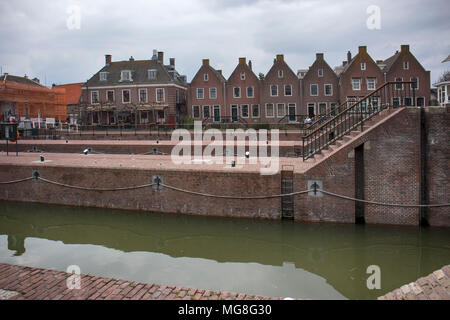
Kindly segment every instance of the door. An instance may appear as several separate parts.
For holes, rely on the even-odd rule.
[[[296,120],[296,105],[294,104],[289,104],[288,109],[289,121],[291,122],[295,122]]]
[[[313,104],[308,104],[308,116],[310,117],[314,117],[315,115],[315,105]]]
[[[238,121],[238,109],[237,105],[232,105],[231,108],[231,113],[232,121]]]
[[[214,106],[213,114],[214,118],[214,122],[220,122],[220,106]]]

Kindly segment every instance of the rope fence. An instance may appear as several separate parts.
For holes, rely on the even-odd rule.
[[[420,205],[412,204],[402,204],[378,202],[360,199],[334,193],[317,188],[289,193],[269,195],[251,196],[236,196],[220,195],[198,192],[172,186],[162,183],[158,179],[156,183],[152,183],[134,186],[107,188],[101,188],[87,187],[71,185],[43,178],[39,175],[16,180],[0,182],[0,185],[6,185],[19,183],[31,180],[39,180],[46,183],[72,189],[75,189],[89,191],[119,191],[132,190],[156,186],[161,186],[174,191],[200,196],[211,198],[231,199],[238,200],[249,200],[266,199],[300,195],[311,192],[321,192],[326,195],[343,199],[353,201],[374,205],[385,206],[410,208],[435,207],[450,207],[450,203]]]

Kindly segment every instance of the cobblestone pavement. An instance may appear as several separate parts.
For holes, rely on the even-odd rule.
[[[420,277],[417,281],[403,286],[385,295],[378,298],[380,300],[450,300],[450,264],[440,269],[425,277]]]
[[[6,264],[0,263],[0,299],[23,300],[134,300],[279,300],[283,299],[258,296],[248,294],[206,290],[181,287],[150,284],[86,275],[81,275],[81,284],[80,289],[68,289],[67,281],[71,274],[65,272]]]

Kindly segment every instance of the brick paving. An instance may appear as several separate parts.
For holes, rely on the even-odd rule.
[[[401,287],[378,298],[378,300],[450,300],[450,265],[447,265],[427,276],[419,278],[416,282],[412,282]]]
[[[0,263],[0,300],[118,300],[280,300],[284,298],[275,298],[252,295],[248,294],[217,291],[151,284],[87,275],[82,274],[80,289],[68,289],[67,280],[72,274],[59,271]]]

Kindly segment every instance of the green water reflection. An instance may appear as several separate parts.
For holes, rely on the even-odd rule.
[[[140,213],[126,211],[67,207],[20,203],[0,202],[0,262],[64,270],[71,264],[80,265],[82,273],[146,282],[274,296],[320,299],[372,299],[431,272],[450,262],[450,229],[423,229],[412,227],[373,226],[283,222]],[[366,286],[366,268],[370,265],[378,265],[381,269],[381,290],[368,290]]]

